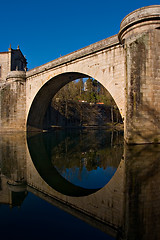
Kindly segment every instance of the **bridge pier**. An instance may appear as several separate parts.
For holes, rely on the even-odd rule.
[[[131,13],[122,20],[119,38],[124,47],[125,54],[126,84],[125,90],[126,102],[126,107],[125,128],[124,133],[126,142],[130,144],[155,143],[160,143],[160,6],[149,6],[137,10]]]
[[[5,84],[1,86],[0,93],[0,132],[26,131],[26,126],[25,122],[26,122],[25,118],[26,112],[26,73],[23,71],[12,71],[8,73],[8,75]]]

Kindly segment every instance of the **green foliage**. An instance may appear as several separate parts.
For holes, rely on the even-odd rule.
[[[86,80],[81,78],[81,79],[74,81],[73,81],[66,85],[61,89],[59,91],[55,96],[53,101],[53,103],[55,99],[59,100],[60,102],[75,101],[86,101],[89,103],[95,103],[100,102],[105,104],[106,105],[115,107],[116,105],[112,97],[108,91],[96,80],[91,78],[89,78]]]
[[[65,119],[70,119],[71,122],[73,118],[78,120],[76,121],[80,121],[79,125],[82,125],[84,121],[83,122],[84,118],[83,115],[84,107],[82,103],[95,104],[100,103],[110,108],[110,120],[113,124],[115,118],[114,116],[115,114],[118,123],[119,119],[119,111],[115,103],[115,102],[110,94],[99,82],[94,79],[89,77],[88,79],[78,79],[80,80],[73,81],[66,85],[61,89],[59,91],[54,97],[52,100],[52,107],[58,111],[61,115],[65,117]],[[86,109],[87,105],[85,105]]]

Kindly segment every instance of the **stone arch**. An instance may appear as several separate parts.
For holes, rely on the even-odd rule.
[[[56,76],[49,79],[40,89],[37,93],[33,100],[31,105],[29,111],[27,118],[27,129],[28,131],[43,130],[43,120],[48,106],[54,95],[64,86],[70,82],[80,78],[82,78],[93,77],[91,76],[83,73],[75,72],[66,72],[56,75]],[[112,97],[112,93],[109,88],[108,90],[104,85],[103,81],[96,79],[99,82],[103,85],[111,95]],[[120,112],[121,115],[123,119],[123,116],[121,110]],[[118,109],[120,110],[120,108],[116,102]],[[113,98],[115,102],[117,101]]]

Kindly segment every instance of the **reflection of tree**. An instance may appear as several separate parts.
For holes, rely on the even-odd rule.
[[[84,131],[79,134],[77,138],[73,138],[72,135],[68,136],[67,138],[52,149],[52,162],[55,167],[62,173],[66,171],[66,169],[72,169],[73,173],[78,167],[81,172],[84,167],[89,171],[96,169],[99,167],[105,169],[109,166],[117,168],[121,159],[122,154],[123,150],[123,146],[121,142],[122,139],[120,135],[114,136],[114,142],[112,148],[110,142],[111,136],[110,132],[102,131],[94,131],[86,132]]]

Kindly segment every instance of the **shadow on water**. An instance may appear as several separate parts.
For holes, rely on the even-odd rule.
[[[107,184],[115,173],[123,154],[123,142],[122,144],[123,135],[119,133],[110,132],[98,130],[71,130],[59,130],[52,132],[38,134],[28,138],[28,146],[32,160],[38,172],[45,182],[54,189],[63,194],[70,196],[86,196],[99,190]]]

